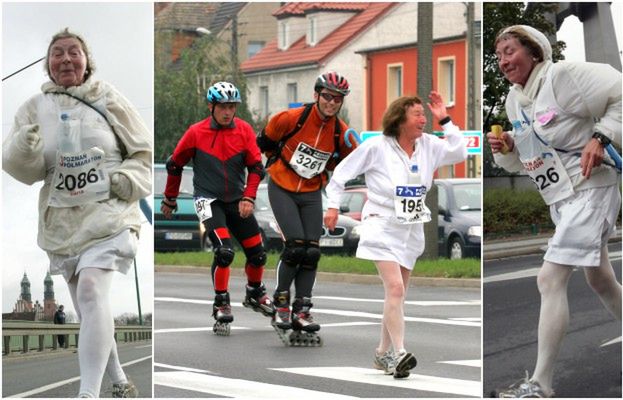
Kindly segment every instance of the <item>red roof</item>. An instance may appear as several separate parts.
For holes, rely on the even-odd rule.
[[[343,3],[322,2],[318,3],[289,3],[282,7],[273,14],[278,17],[284,15],[304,14],[304,10],[353,10],[359,12],[344,23],[334,31],[329,34],[314,46],[307,46],[305,35],[284,51],[278,49],[278,40],[275,39],[267,44],[262,50],[252,57],[244,61],[241,66],[241,70],[245,73],[319,63],[328,58],[359,34],[367,29],[371,23],[396,5],[398,3]]]
[[[366,9],[371,4],[367,2],[347,3],[323,2],[291,2],[286,4],[273,13],[273,16],[278,17],[294,15],[304,15],[306,10],[314,10],[333,11],[337,10],[344,11],[361,11]]]

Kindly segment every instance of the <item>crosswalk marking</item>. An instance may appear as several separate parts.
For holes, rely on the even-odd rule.
[[[350,367],[326,367],[316,368],[313,367],[309,368],[278,368],[273,370],[310,376],[354,382],[395,387],[422,391],[452,394],[463,396],[467,396],[480,397],[482,393],[480,381],[476,381],[446,378],[416,374],[411,374],[408,378],[398,380],[386,375],[381,371],[373,369]]]
[[[482,365],[482,361],[478,359],[474,360],[466,360],[446,361],[440,361],[437,363],[445,364],[458,365],[463,366],[480,368]]]
[[[306,399],[315,400],[319,399],[328,400],[354,399],[355,397],[330,393],[299,388],[238,379],[227,378],[222,376],[216,376],[184,371],[176,371],[174,372],[154,372],[154,385],[158,385],[227,397],[243,398],[284,400],[299,399]]]
[[[444,319],[404,316],[404,322],[417,322],[437,324],[474,327],[480,327],[481,323],[479,319],[475,321],[461,318],[453,319]],[[343,316],[359,318],[367,318],[381,320],[384,315],[365,312],[341,310],[314,308],[314,314],[323,314]],[[156,297],[154,301],[200,304],[212,304],[212,301],[176,298],[168,297]],[[232,307],[242,307],[242,305],[238,303],[232,303]],[[162,333],[161,329],[158,333]]]
[[[405,305],[428,306],[477,306],[481,305],[481,300],[469,300],[467,301],[405,301]],[[314,296],[314,299],[320,299],[337,301],[358,302],[370,302],[383,303],[384,299],[351,298],[349,297],[324,296]]]

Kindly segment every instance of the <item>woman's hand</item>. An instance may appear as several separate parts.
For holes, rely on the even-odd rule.
[[[582,169],[582,175],[587,179],[589,179],[591,174],[592,168],[600,166],[603,160],[604,156],[604,149],[597,139],[593,138],[586,144],[581,154],[580,165]]]
[[[428,107],[432,114],[436,119],[438,121],[442,120],[448,116],[444,102],[441,95],[435,91],[431,91],[429,95],[429,100]]]
[[[328,208],[324,216],[324,225],[331,231],[335,229],[337,223],[338,215],[338,210],[334,208]]]
[[[19,130],[17,141],[18,140],[19,147],[26,151],[34,151],[37,147],[41,140],[41,136],[39,132],[39,124],[34,124],[32,125],[23,125]]]
[[[503,149],[507,146],[508,151],[512,151],[514,147],[514,140],[507,132],[503,132],[499,138],[494,132],[487,132],[486,136],[491,149],[493,153],[499,153],[503,152]]]

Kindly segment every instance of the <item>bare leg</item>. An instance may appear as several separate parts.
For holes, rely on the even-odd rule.
[[[388,350],[389,347],[388,342],[388,337],[391,342],[395,351],[400,351],[404,349],[404,311],[403,307],[405,292],[405,285],[403,279],[402,269],[396,262],[384,261],[375,262],[380,276],[383,282],[385,292],[381,339],[377,352]]]
[[[586,279],[589,285],[598,295],[601,301],[605,307],[617,320],[621,321],[621,284],[617,281],[611,264],[609,260],[607,247],[605,245],[601,251],[601,262],[599,267],[594,267],[584,268]]]
[[[546,393],[551,393],[553,380],[554,365],[569,322],[569,311],[567,293],[568,282],[572,272],[571,267],[545,261],[537,278],[538,287],[541,294],[541,304],[538,331],[538,350],[537,361],[532,379],[538,382]]]

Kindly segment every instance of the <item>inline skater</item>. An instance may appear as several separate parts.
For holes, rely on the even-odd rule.
[[[198,217],[205,227],[214,248],[214,256],[211,271],[215,294],[213,313],[215,319],[214,332],[219,335],[229,335],[233,316],[231,311],[229,287],[230,266],[235,256],[231,234],[235,237],[242,246],[246,257],[245,271],[247,276],[246,296],[243,305],[267,316],[273,316],[272,305],[262,280],[266,257],[258,225],[253,213],[256,194],[259,183],[265,174],[260,153],[255,141],[255,133],[249,124],[235,116],[237,104],[241,102],[240,91],[230,82],[217,82],[209,88],[207,94],[208,106],[211,116],[190,126],[178,143],[172,155],[166,163],[168,177],[161,209],[166,218],[170,218],[177,207],[176,198],[178,194],[184,165],[192,159],[194,175],[193,181],[195,207]],[[248,173],[245,181],[245,169]]]
[[[314,102],[299,108],[283,111],[272,117],[258,139],[258,145],[269,159],[267,170],[271,178],[268,184],[269,200],[284,238],[285,246],[277,266],[277,285],[273,300],[275,311],[273,324],[286,344],[320,345],[321,341],[316,332],[321,328],[314,320],[310,311],[313,305],[311,301],[318,263],[321,256],[319,242],[322,232],[322,203],[321,190],[327,181],[327,172],[331,170],[356,147],[356,143],[347,144],[342,134],[349,127],[337,117],[345,98],[350,93],[348,81],[337,72],[326,72],[317,77],[314,87]],[[290,311],[290,287],[294,281],[295,295]],[[292,328],[295,334],[286,339],[284,332]]]

